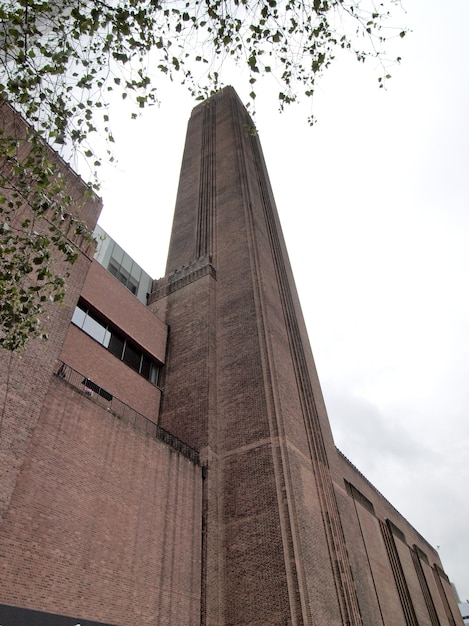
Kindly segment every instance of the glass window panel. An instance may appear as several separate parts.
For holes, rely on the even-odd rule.
[[[121,263],[121,271],[123,270],[127,272],[127,274],[130,274],[133,262],[132,258],[126,253],[124,252]]]
[[[119,272],[118,276],[120,281],[124,284],[126,284],[129,279],[130,274],[129,273],[126,269],[121,266],[119,270]]]
[[[112,333],[108,348],[111,353],[115,355],[117,358],[122,359],[123,355],[124,345],[125,342],[124,338],[117,334]]]
[[[111,253],[111,260],[114,260],[116,265],[119,267],[122,263],[123,258],[125,253],[123,249],[115,242],[113,242],[113,247]]]
[[[145,355],[143,355],[142,358],[141,367],[140,371],[141,375],[148,379],[149,379],[150,375],[150,370],[151,362],[149,358]]]
[[[103,342],[104,347],[108,348],[109,346],[110,341],[111,337],[111,333],[110,331],[106,329]]]
[[[130,277],[126,285],[129,290],[134,294],[136,294],[137,293],[138,285],[135,280]]]
[[[159,368],[155,363],[151,363],[150,367],[150,371],[149,380],[155,385],[157,384],[158,380],[159,372]]]
[[[138,371],[140,370],[140,364],[142,353],[136,348],[132,345],[130,343],[126,342],[123,359],[124,363],[125,362],[134,369]]]
[[[115,276],[118,276],[119,272],[119,267],[111,258],[111,260],[108,267],[108,271]]]
[[[120,271],[116,274],[116,278],[125,286],[127,286],[127,276]]]
[[[132,280],[137,284],[139,283],[142,275],[142,269],[134,262],[131,269],[130,274]]]
[[[113,240],[109,238],[105,232],[101,227],[97,225],[93,233],[96,241],[96,251],[94,257],[97,261],[105,267],[107,266],[113,244]]]
[[[73,314],[71,321],[81,329],[86,316],[86,312],[81,309],[81,308],[77,306]]]
[[[82,329],[94,339],[104,345],[106,329],[102,324],[95,320],[88,314],[85,319],[83,324]]]
[[[143,355],[140,373],[144,377],[151,382],[156,385],[157,384],[159,368],[151,359],[145,355]]]

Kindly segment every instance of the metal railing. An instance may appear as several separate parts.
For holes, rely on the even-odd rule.
[[[199,453],[194,449],[124,402],[101,387],[94,381],[62,361],[58,361],[55,375],[80,391],[83,395],[109,412],[119,419],[123,420],[138,430],[163,442],[196,464],[199,464]]]

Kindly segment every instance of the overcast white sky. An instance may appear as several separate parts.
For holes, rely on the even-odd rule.
[[[469,36],[469,2],[465,0],[408,0],[407,15],[399,19],[414,31],[397,45],[403,63],[394,69],[386,91],[378,89],[373,64],[360,65],[351,58],[339,59],[322,81],[314,103],[318,124],[311,129],[306,122],[310,107],[295,106],[281,116],[267,86],[260,94],[256,120],[288,247],[329,414],[338,447],[439,551],[448,575],[455,583],[462,600],[469,598],[469,380],[469,174]],[[161,107],[148,110],[141,119],[115,128],[119,165],[115,171],[105,170],[102,194],[105,206],[100,223],[153,277],[163,276],[187,121],[194,103],[180,87],[165,88]],[[248,89],[235,73],[229,80],[243,99]]]

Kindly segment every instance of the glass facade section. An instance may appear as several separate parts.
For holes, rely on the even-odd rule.
[[[97,243],[97,249],[95,255],[95,259],[106,269],[112,274],[143,303],[147,304],[147,294],[151,293],[152,279],[133,259],[100,227],[96,226],[94,233]]]

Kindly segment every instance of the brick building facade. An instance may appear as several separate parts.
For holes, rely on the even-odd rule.
[[[27,624],[61,626],[104,624],[119,626],[163,625],[458,626],[462,623],[454,594],[436,552],[335,447],[258,138],[249,132],[252,122],[231,87],[194,109],[189,122],[165,278],[153,282],[146,303],[136,298],[137,286],[123,259],[107,270],[84,249],[72,271],[65,305],[49,310],[50,342],[32,342],[22,355],[4,353],[0,362],[0,393],[4,403],[0,450],[1,523],[0,528],[0,623],[4,626]],[[88,195],[79,179],[69,170],[69,185],[86,200],[75,208],[95,226],[100,203]]]

